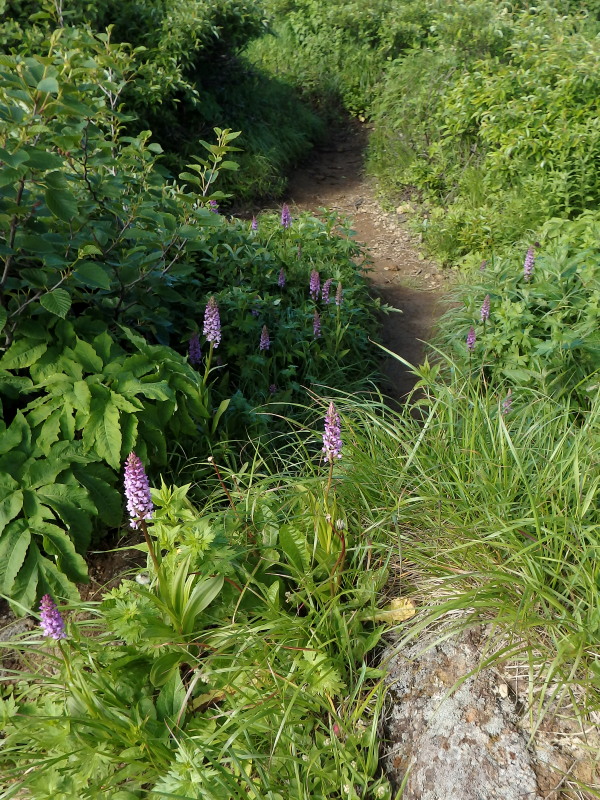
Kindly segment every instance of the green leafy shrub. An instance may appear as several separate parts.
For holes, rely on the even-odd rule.
[[[7,50],[35,56],[44,51],[44,40],[65,25],[69,33],[108,34],[113,43],[127,44],[130,55],[130,74],[119,88],[119,102],[123,104],[127,115],[123,121],[128,134],[136,137],[151,128],[155,139],[164,149],[164,163],[176,174],[197,151],[199,138],[209,138],[214,127],[243,129],[242,172],[228,177],[225,183],[242,199],[276,195],[284,189],[286,170],[309,150],[322,131],[321,123],[306,103],[301,102],[296,91],[278,78],[253,68],[240,53],[245,44],[265,31],[264,14],[260,3],[249,0],[214,0],[210,2],[174,0],[130,0],[124,2],[91,3],[87,0],[70,0],[57,6],[52,2],[34,3],[11,3],[11,16],[0,24],[0,45],[4,42]]]
[[[0,399],[3,414],[0,467],[6,496],[2,504],[0,540],[4,562],[0,592],[26,608],[41,594],[49,592],[62,596],[78,596],[70,582],[87,581],[87,569],[82,558],[90,543],[94,525],[116,527],[121,523],[122,503],[116,488],[122,463],[133,448],[156,467],[165,466],[171,442],[196,441],[199,452],[210,444],[212,416],[203,380],[172,348],[148,345],[144,340],[125,331],[138,351],[130,355],[99,325],[72,324],[61,320],[47,323],[47,328],[29,326],[0,359]]]
[[[113,494],[121,463],[134,446],[154,470],[167,467],[176,448],[190,459],[204,458],[208,449],[219,446],[219,437],[245,437],[249,428],[264,429],[267,420],[251,410],[274,396],[289,404],[316,381],[364,381],[369,371],[368,336],[374,326],[363,281],[354,262],[361,253],[334,218],[324,222],[307,217],[286,231],[277,220],[264,217],[258,234],[246,223],[226,219],[212,207],[226,197],[214,187],[219,173],[238,169],[228,157],[237,134],[216,128],[217,143],[202,142],[207,155],[193,157],[178,186],[160,164],[161,149],[146,131],[134,138],[124,134],[120,95],[132,72],[132,54],[107,39],[76,28],[59,31],[47,42],[49,56],[0,56],[0,330],[2,341],[0,397],[6,436],[3,459],[27,459],[27,465],[6,483],[11,495],[2,508],[0,543],[9,562],[0,590],[25,607],[47,590],[73,595],[69,581],[84,577],[81,558],[97,525],[119,525]],[[186,360],[189,338],[200,331],[208,297],[216,296],[223,314],[223,345],[211,362],[194,369]],[[316,341],[313,328],[314,303],[308,297],[309,274],[315,267],[344,284],[344,306],[323,307],[322,336]],[[73,488],[70,503],[33,503],[28,495],[46,458],[53,464],[48,481]],[[261,328],[268,324],[273,344],[268,354],[259,350]],[[282,266],[288,271],[288,284],[282,289],[276,283]],[[43,533],[44,521],[55,528],[53,539]]]
[[[526,278],[523,267],[524,253],[520,262],[515,258],[497,259],[480,273],[478,280],[470,279],[468,285],[458,286],[457,295],[464,307],[461,312],[451,311],[443,323],[440,340],[444,350],[476,369],[481,368],[486,379],[493,385],[509,384],[514,392],[526,386],[537,387],[556,398],[569,398],[571,403],[587,409],[598,391],[598,372],[600,368],[600,254],[596,238],[600,232],[597,215],[585,215],[579,221],[551,220],[544,229],[542,238],[543,246],[535,260],[531,276]],[[471,356],[464,345],[468,329],[472,324],[476,333],[476,346]],[[481,308],[487,295],[490,299],[489,318],[482,321]],[[533,246],[528,258],[535,258]]]

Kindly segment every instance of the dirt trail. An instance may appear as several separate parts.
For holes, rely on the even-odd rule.
[[[292,209],[318,213],[319,207],[326,207],[351,217],[358,241],[368,246],[373,264],[369,277],[374,294],[393,309],[398,309],[401,313],[382,314],[382,344],[411,363],[418,364],[423,356],[423,340],[427,340],[437,319],[443,310],[441,302],[448,279],[436,264],[424,258],[420,252],[417,238],[408,231],[403,213],[385,213],[376,200],[373,182],[365,177],[363,164],[368,134],[367,126],[354,122],[332,132],[330,142],[315,149],[308,163],[294,173],[289,182],[288,197]],[[385,392],[400,400],[413,386],[415,380],[399,360],[384,356],[381,367],[389,385],[383,387]]]

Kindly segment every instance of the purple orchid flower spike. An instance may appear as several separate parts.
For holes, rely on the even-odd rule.
[[[149,519],[153,516],[154,507],[151,498],[149,483],[142,462],[135,453],[131,452],[126,461],[124,475],[124,486],[131,527],[135,529],[139,528],[139,521]]]
[[[221,330],[219,310],[214,296],[211,296],[205,309],[203,333],[209,343],[212,343],[216,350],[221,340]]]
[[[467,348],[469,352],[473,352],[475,347],[476,337],[475,330],[473,326],[471,326],[468,333],[466,341]]]
[[[282,208],[281,217],[281,224],[284,229],[286,229],[290,227],[292,223],[292,218],[288,204],[284,204]]]
[[[50,595],[46,594],[42,598],[40,605],[40,626],[42,631],[45,636],[58,640],[67,638],[65,630],[65,623],[56,605]]]
[[[260,338],[259,347],[260,351],[268,351],[270,348],[271,342],[268,329],[266,325],[263,325]]]
[[[487,294],[484,299],[483,303],[480,310],[481,321],[485,322],[489,319],[490,313],[490,303],[491,303],[489,294]]]

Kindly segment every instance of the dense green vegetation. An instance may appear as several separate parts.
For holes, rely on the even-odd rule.
[[[535,718],[567,698],[586,727],[600,706],[598,549],[600,541],[600,263],[597,174],[597,7],[587,3],[409,0],[362,3],[271,0],[265,6],[243,0],[32,3],[0,1],[7,13],[0,24],[0,475],[0,591],[16,613],[40,613],[41,628],[1,644],[11,654],[1,695],[0,797],[40,800],[175,798],[182,800],[373,800],[398,796],[378,765],[379,719],[384,700],[376,648],[391,625],[406,643],[427,627],[485,624],[490,634],[486,659],[518,661],[531,680],[525,709]],[[390,200],[410,191],[430,247],[447,261],[466,256],[451,309],[443,319],[428,361],[414,367],[417,391],[403,409],[392,411],[372,388],[374,321],[361,269],[367,257],[336,215],[263,214],[253,224],[222,214],[228,199],[260,194],[316,130],[313,114],[290,91],[292,83],[324,109],[339,101],[374,122],[370,162]],[[86,578],[85,550],[127,527],[147,562],[97,601],[80,601],[75,583]],[[236,144],[253,143],[239,171]]]
[[[360,248],[338,234],[338,221],[304,218],[284,228],[279,219],[264,217],[255,232],[248,223],[224,218],[215,208],[225,195],[214,186],[219,173],[238,170],[228,157],[237,135],[216,128],[216,143],[204,143],[205,157],[195,156],[178,185],[161,166],[161,148],[146,131],[135,137],[124,134],[120,95],[131,62],[125,49],[83,29],[60,29],[43,43],[47,56],[0,56],[0,157],[3,166],[0,208],[2,277],[0,283],[2,443],[0,447],[3,485],[0,591],[29,608],[47,590],[74,596],[71,582],[85,579],[84,554],[90,543],[95,522],[114,527],[121,521],[120,497],[115,490],[122,461],[135,446],[153,474],[167,465],[178,449],[189,458],[203,458],[228,439],[261,434],[267,423],[252,410],[269,398],[282,402],[281,411],[313,383],[326,381],[345,387],[368,376],[371,360],[366,341],[373,324],[359,270]],[[186,356],[190,340],[202,334],[202,322],[208,298],[213,297],[221,310],[222,342],[219,351],[200,354],[193,365]],[[309,276],[315,268],[333,287],[329,305],[309,296]],[[262,326],[269,330],[269,348],[260,349]],[[338,283],[344,296],[341,306],[332,301]]]
[[[211,138],[214,126],[241,131],[239,160],[243,167],[239,174],[224,176],[223,184],[235,191],[236,200],[279,196],[285,185],[285,171],[311,148],[312,142],[322,134],[322,122],[286,82],[251,65],[241,52],[248,41],[266,31],[264,9],[258,0],[191,0],[184,5],[176,0],[138,0],[95,2],[88,0],[68,0],[56,3],[51,0],[0,0],[0,48],[8,52],[48,54],[47,38],[58,28],[64,26],[63,43],[77,31],[80,37],[90,33],[108,37],[113,46],[114,65],[105,65],[113,82],[113,110],[124,104],[122,122],[127,133],[135,137],[151,129],[154,141],[164,148],[162,163],[176,175],[199,150],[198,140]]]
[[[269,0],[277,35],[252,43],[250,53],[256,62],[317,92],[339,97],[350,111],[369,117],[374,127],[370,158],[371,168],[394,207],[408,195],[423,219],[421,226],[427,244],[442,260],[451,261],[470,253],[474,262],[533,233],[534,241],[544,223],[552,217],[578,218],[585,211],[595,211],[600,199],[600,185],[595,165],[600,155],[599,102],[600,48],[598,7],[586,2],[576,3],[548,0],[534,5],[496,0],[449,1],[443,0],[382,0],[368,5],[335,0],[324,5],[314,0]]]

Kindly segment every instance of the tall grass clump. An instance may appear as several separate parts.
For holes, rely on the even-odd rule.
[[[508,659],[526,664],[530,675],[530,709],[533,715],[566,696],[582,714],[599,708],[598,657],[598,551],[600,547],[600,515],[598,509],[600,433],[600,403],[597,397],[586,412],[527,388],[508,403],[502,390],[485,388],[451,361],[452,379],[441,382],[436,368],[426,365],[418,370],[420,380],[413,410],[395,413],[382,406],[347,404],[352,443],[346,479],[340,489],[341,501],[352,510],[366,540],[388,541],[397,562],[396,585],[415,599],[420,610],[415,622],[400,632],[403,642],[440,620],[453,620],[457,627],[485,623],[493,634],[489,660]]]

